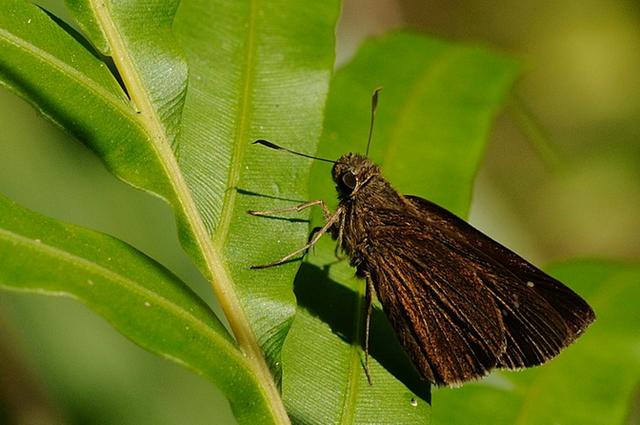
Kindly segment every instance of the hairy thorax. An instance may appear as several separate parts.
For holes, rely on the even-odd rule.
[[[364,184],[351,194],[341,199],[339,207],[341,216],[336,227],[340,228],[334,234],[344,252],[351,258],[351,264],[357,267],[360,273],[366,268],[366,258],[373,247],[370,241],[372,232],[388,224],[389,216],[392,216],[395,210],[405,203],[405,199],[396,191],[390,185],[380,174],[370,176]]]

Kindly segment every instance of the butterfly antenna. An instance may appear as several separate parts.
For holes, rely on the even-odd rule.
[[[302,153],[294,151],[284,147],[275,144],[266,140],[259,139],[253,142],[252,144],[259,144],[275,150],[281,150],[295,155],[326,162],[332,163],[336,164],[336,161],[331,160],[323,158],[317,157]]]
[[[375,89],[372,95],[371,100],[371,109],[370,124],[367,144],[366,151],[365,155],[368,156],[371,142],[376,110],[378,102],[378,95],[382,88],[380,87]]]

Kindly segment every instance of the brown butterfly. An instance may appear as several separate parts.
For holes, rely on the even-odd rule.
[[[577,338],[595,318],[595,314],[583,299],[566,286],[448,211],[420,197],[399,194],[385,179],[378,168],[365,156],[350,152],[333,161],[295,152],[264,140],[253,142],[306,157],[334,163],[332,173],[340,203],[332,214],[321,199],[290,208],[271,211],[250,211],[254,216],[301,210],[316,205],[322,206],[326,222],[302,248],[274,262],[252,268],[271,267],[288,261],[312,247],[324,233],[329,232],[349,257],[359,276],[366,280],[365,303],[365,371],[368,377],[368,341],[372,296],[375,292],[404,349],[423,378],[436,385],[455,385],[484,376],[493,368],[517,369],[539,365],[554,357]],[[370,143],[379,89],[372,95],[372,108],[367,151]]]

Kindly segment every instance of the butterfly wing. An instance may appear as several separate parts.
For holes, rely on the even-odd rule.
[[[506,347],[505,332],[501,315],[493,296],[483,283],[482,277],[466,259],[424,230],[414,217],[397,217],[397,210],[377,211],[376,217],[382,220],[381,225],[373,226],[369,234],[369,248],[364,256],[364,263],[379,299],[402,345],[423,377],[436,384],[455,385],[471,379],[482,377],[497,364]]]
[[[450,249],[460,268],[467,269],[478,277],[500,311],[505,329],[506,348],[498,360],[497,367],[514,369],[539,365],[558,354],[562,349],[572,343],[589,325],[595,318],[595,314],[586,302],[568,287],[537,268],[510,250],[488,237],[448,211],[424,199],[408,195],[408,200],[416,207],[431,239]],[[436,268],[443,267],[437,264],[431,265]]]

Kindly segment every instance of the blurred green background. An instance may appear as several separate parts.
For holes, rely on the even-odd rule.
[[[346,0],[338,37],[338,63],[345,63],[365,37],[408,25],[434,35],[458,41],[480,43],[521,58],[526,71],[515,89],[516,98],[497,119],[487,157],[477,179],[471,222],[511,248],[541,265],[568,258],[581,257],[638,260],[640,253],[640,4],[636,1],[606,0],[513,1],[377,0]],[[23,424],[234,424],[227,402],[214,387],[186,370],[139,349],[82,306],[70,300],[44,298],[0,292],[0,412],[13,409],[23,415]],[[131,243],[170,268],[216,308],[209,289],[180,249],[169,208],[160,201],[121,183],[110,174],[89,150],[37,115],[31,107],[6,90],[0,90],[0,159],[0,191],[21,204],[46,215],[106,232]],[[544,161],[527,138],[524,130],[536,122],[558,161]],[[37,2],[59,16],[67,17],[60,0]],[[379,108],[384,111],[384,95]]]

